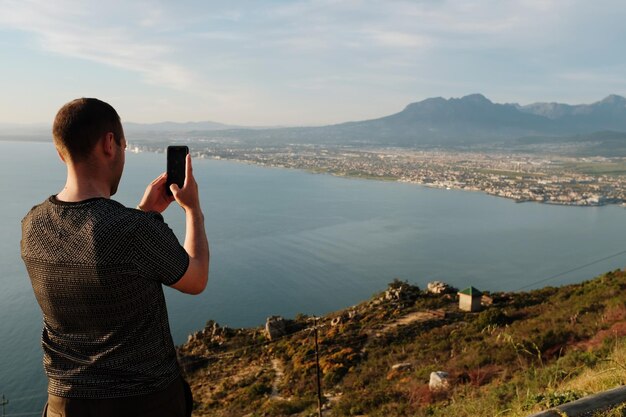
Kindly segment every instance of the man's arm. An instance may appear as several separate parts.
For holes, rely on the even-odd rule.
[[[183,187],[179,188],[175,183],[170,186],[174,198],[185,211],[186,223],[186,234],[183,246],[189,256],[189,266],[183,276],[172,287],[182,292],[190,294],[199,294],[204,290],[208,282],[209,262],[210,257],[208,242],[204,226],[204,216],[201,210],[200,205],[198,191],[198,187],[192,172],[191,156],[187,154],[186,161],[186,177]]]

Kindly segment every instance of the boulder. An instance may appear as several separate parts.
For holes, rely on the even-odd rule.
[[[455,289],[449,285],[440,281],[432,281],[434,282],[429,282],[427,285],[427,290],[429,293],[438,294],[444,294],[456,292],[456,289]]]
[[[399,303],[401,304],[414,301],[418,298],[419,294],[419,289],[417,286],[411,285],[405,282],[397,281],[397,280],[390,284],[388,289],[385,292],[383,296],[383,300],[394,303]]]
[[[429,388],[431,392],[444,391],[450,389],[449,375],[447,372],[439,371],[431,372],[429,384]]]
[[[272,316],[267,318],[265,327],[266,335],[269,340],[274,340],[283,336],[287,335],[286,327],[286,323],[285,319],[280,316]]]
[[[484,294],[481,297],[481,305],[485,306],[489,306],[493,305],[494,301],[493,298],[488,295]]]
[[[402,291],[402,290],[401,286],[400,288],[390,288],[385,292],[384,299],[388,301],[395,301],[400,300]]]

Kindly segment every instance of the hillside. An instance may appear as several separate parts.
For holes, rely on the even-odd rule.
[[[521,111],[514,105],[493,103],[481,94],[474,94],[459,98],[444,99],[440,97],[427,99],[419,102],[410,104],[401,112],[374,120],[341,124],[328,129],[333,129],[337,135],[349,141],[359,138],[364,141],[378,142],[382,141],[398,145],[433,144],[468,144],[495,141],[540,133],[555,133],[557,129],[553,121],[543,116]]]
[[[626,308],[621,292],[626,288],[626,272],[617,270],[581,284],[555,288],[551,287],[524,293],[488,293],[481,313],[467,313],[459,310],[456,293],[433,294],[406,283],[395,280],[386,291],[361,304],[318,319],[319,358],[325,414],[335,416],[522,416],[626,382],[626,348],[624,344]],[[277,321],[278,327],[283,326],[284,335],[270,338],[263,328],[227,329],[209,320],[206,328],[190,337],[178,351],[195,395],[195,416],[316,416],[316,366],[314,320],[302,315],[290,320]],[[448,372],[448,388],[434,392],[429,389],[429,377],[433,371]],[[594,370],[605,379],[594,378]]]
[[[531,152],[552,153],[561,155],[582,156],[601,156],[609,158],[623,157],[626,156],[626,132],[606,131],[600,131],[587,134],[583,134],[571,136],[548,136],[522,137],[510,143],[509,147],[521,151]]]

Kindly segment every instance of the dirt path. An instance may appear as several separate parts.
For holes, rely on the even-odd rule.
[[[272,392],[269,399],[277,400],[281,400],[286,399],[280,395],[278,388],[284,377],[283,365],[281,360],[275,358],[271,360],[272,366],[273,371],[274,369],[275,375],[274,380],[272,386]]]
[[[416,312],[413,312],[399,318],[392,322],[387,324],[382,328],[381,333],[385,333],[390,331],[400,326],[405,325],[411,324],[415,322],[421,322],[430,320],[440,318],[442,313],[433,311],[420,311]]]

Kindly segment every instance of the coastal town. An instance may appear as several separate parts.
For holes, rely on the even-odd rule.
[[[597,206],[612,204],[625,204],[626,197],[626,158],[582,157],[495,152],[402,149],[398,148],[362,149],[343,147],[325,147],[310,145],[296,145],[269,147],[236,146],[217,143],[190,143],[191,153],[201,158],[226,159],[265,166],[298,169],[341,176],[413,183],[436,188],[477,191],[522,202],[535,202],[560,205]],[[164,147],[144,144],[133,144],[130,148],[134,152],[149,151],[163,151]]]

